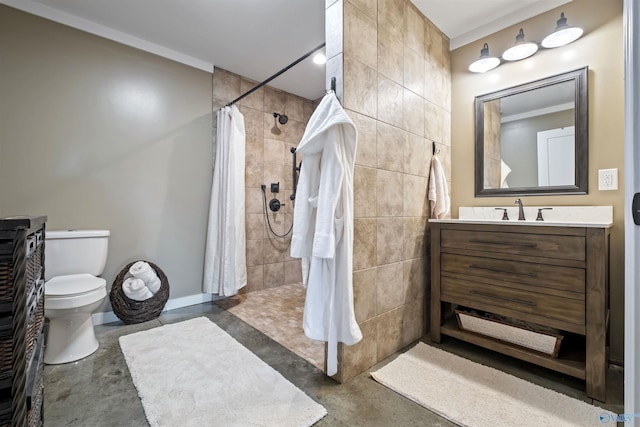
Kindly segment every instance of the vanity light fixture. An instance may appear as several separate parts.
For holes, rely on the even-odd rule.
[[[500,59],[489,55],[489,51],[488,44],[485,42],[481,52],[480,58],[474,62],[469,66],[469,71],[476,73],[483,73],[492,69],[496,68],[500,63]]]
[[[541,44],[546,48],[554,48],[566,45],[580,38],[583,33],[583,29],[578,27],[569,27],[567,24],[567,20],[563,11],[560,18],[557,22],[557,26],[553,33],[544,38]]]
[[[503,53],[502,58],[508,61],[515,61],[524,59],[536,53],[538,49],[538,45],[536,43],[529,41],[528,42],[524,40],[524,33],[522,27],[516,37],[516,41],[514,45]]]

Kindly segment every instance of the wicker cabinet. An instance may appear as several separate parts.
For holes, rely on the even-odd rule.
[[[44,238],[46,217],[15,217],[0,219],[0,426],[43,426],[43,418],[44,368],[43,360],[44,348]]]
[[[451,336],[585,380],[588,396],[605,401],[606,346],[608,313],[608,283],[609,229],[594,227],[571,227],[475,224],[450,222],[431,222],[431,339],[439,343],[442,335]],[[451,312],[458,306],[494,314],[507,318],[556,329],[567,335],[556,357],[461,329]]]

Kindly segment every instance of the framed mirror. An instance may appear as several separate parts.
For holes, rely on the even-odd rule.
[[[498,196],[564,194],[588,194],[588,97],[587,84],[588,66],[579,69],[483,95],[475,97],[475,197]]]

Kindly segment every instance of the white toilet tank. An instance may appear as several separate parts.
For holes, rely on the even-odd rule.
[[[98,276],[103,272],[107,258],[109,230],[68,230],[52,231],[46,230],[45,235],[45,281],[57,276],[86,273]]]

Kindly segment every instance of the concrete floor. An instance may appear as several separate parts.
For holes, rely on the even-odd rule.
[[[95,327],[101,346],[96,353],[78,362],[64,365],[45,366],[45,427],[77,426],[149,426],[119,346],[118,338],[123,335],[200,316],[206,316],[328,410],[328,415],[315,425],[320,426],[454,426],[449,421],[404,398],[372,380],[366,372],[345,384],[339,384],[324,375],[319,369],[211,302],[166,312],[158,319],[138,325],[110,324]],[[439,347],[481,363],[501,369],[511,374],[590,403],[584,392],[584,382],[506,357],[448,338]],[[607,403],[604,407],[618,413],[623,413],[622,399],[623,375],[621,369],[609,369]],[[215,425],[215,409],[212,408],[212,425]],[[377,367],[384,365],[396,356],[391,356]]]

